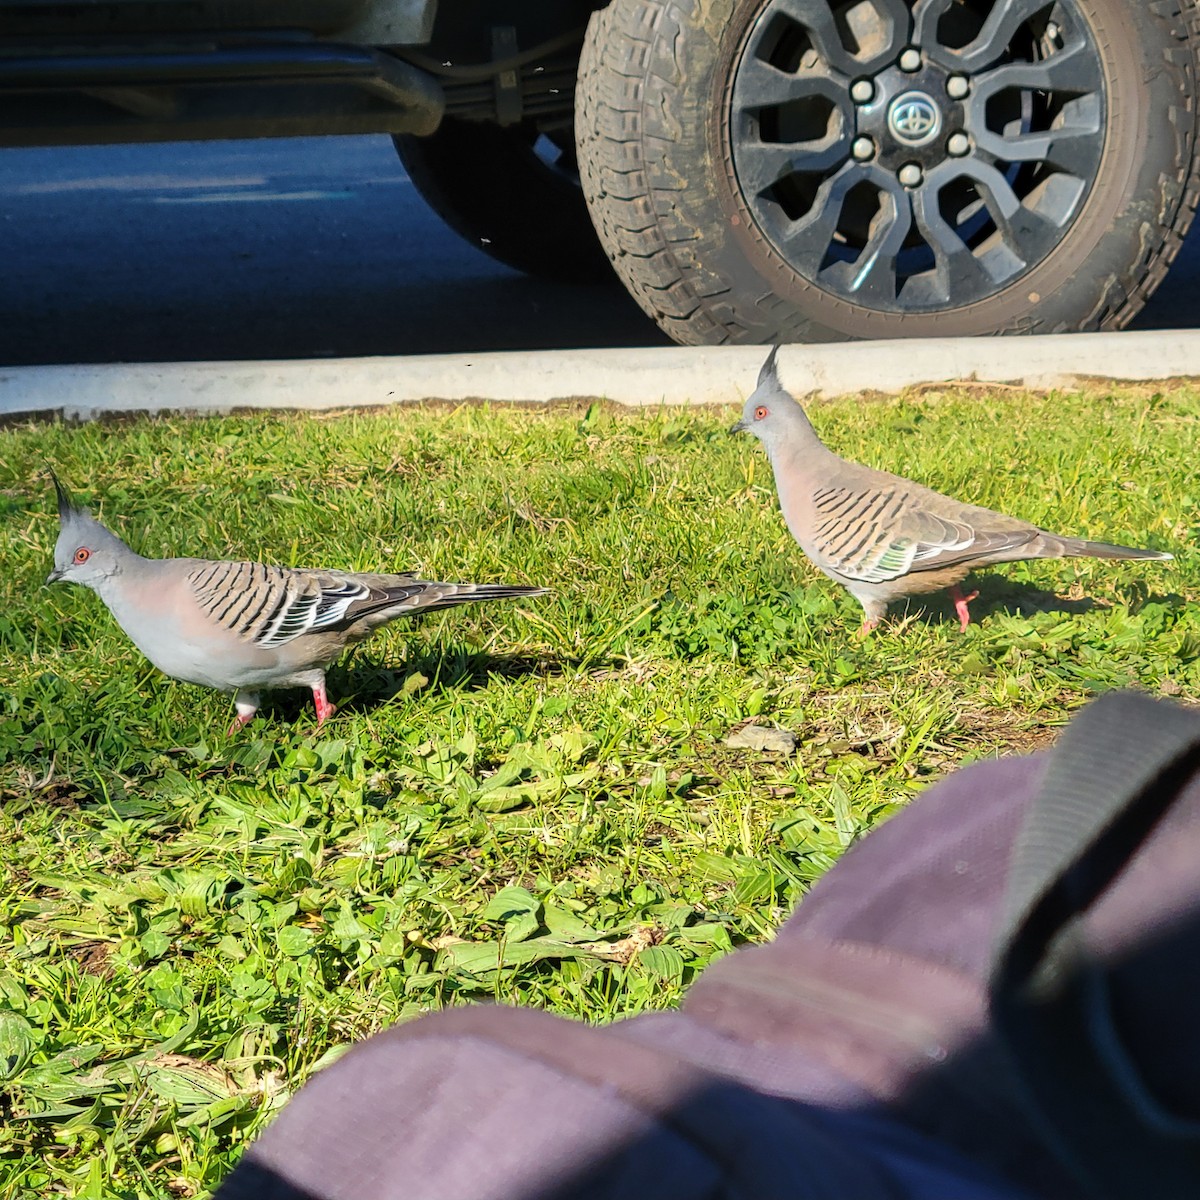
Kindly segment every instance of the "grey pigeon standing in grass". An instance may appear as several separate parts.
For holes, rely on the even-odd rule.
[[[777,375],[775,346],[762,367],[756,388],[746,402],[742,418],[730,432],[749,431],[762,442],[770,458],[782,510],[789,530],[811,561],[824,573],[847,588],[864,607],[863,634],[877,626],[892,601],[949,588],[964,632],[969,622],[968,603],[977,593],[964,596],[957,585],[974,569],[1005,562],[1044,558],[1077,557],[1168,560],[1171,553],[1131,548],[1052,534],[1021,520],[961,502],[903,478],[842,459],[821,442],[799,403],[783,388]]]
[[[477,601],[543,595],[541,587],[431,582],[409,574],[393,575],[288,568],[245,562],[214,561],[191,558],[151,559],[140,556],[73,501],[54,475],[61,529],[55,548],[55,566],[45,582],[70,581],[95,590],[130,639],[158,669],[175,678],[233,693],[237,715],[231,734],[254,718],[264,689],[304,686],[312,690],[319,726],[335,709],[326,696],[325,670],[350,646],[396,618]]]

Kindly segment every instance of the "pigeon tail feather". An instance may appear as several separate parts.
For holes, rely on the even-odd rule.
[[[538,596],[546,593],[548,589],[542,587],[498,584],[483,584],[481,585],[455,585],[463,590],[439,596],[421,607],[424,611],[428,611],[481,601]]]
[[[1171,560],[1175,557],[1171,553],[1149,549],[1128,547],[1107,543],[1054,535],[1048,539],[1051,543],[1061,546],[1062,557],[1090,557],[1117,560]]]

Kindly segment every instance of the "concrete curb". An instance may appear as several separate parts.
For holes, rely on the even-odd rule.
[[[510,402],[537,402],[597,396],[628,406],[732,404],[751,391],[765,353],[761,347],[657,348],[495,353],[382,358],[25,367],[0,368],[0,417],[52,412],[76,419],[139,411],[222,412],[243,408],[322,411],[432,400],[483,399]],[[1200,375],[1200,331],[1060,335],[1027,338],[941,339],[786,346],[779,355],[784,384],[799,395],[835,396],[867,390],[892,392],[917,384],[974,380],[1042,388],[1069,385],[1082,379],[1148,381]]]

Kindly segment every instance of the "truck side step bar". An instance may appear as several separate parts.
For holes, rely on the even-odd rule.
[[[329,43],[284,36],[268,40],[247,39],[231,45],[184,38],[142,46],[125,43],[97,52],[65,54],[38,53],[36,45],[18,49],[11,41],[0,56],[0,146],[75,144],[307,134],[404,133],[427,134],[437,128],[446,106],[442,86],[430,73],[373,48]],[[31,127],[30,109],[39,114]]]

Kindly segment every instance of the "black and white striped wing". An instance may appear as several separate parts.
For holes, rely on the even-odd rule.
[[[291,577],[286,593],[262,630],[253,640],[262,647],[279,646],[308,633],[341,627],[352,605],[372,599],[371,589],[350,579],[336,578],[328,580],[297,572],[288,572]]]
[[[1013,521],[1010,528],[977,529],[964,518],[971,510],[962,505],[963,516],[943,515],[921,506],[926,497],[903,488],[862,490],[841,487],[819,489],[814,496],[814,538],[824,565],[844,578],[869,583],[880,583],[914,573],[985,559],[1017,548],[1037,536],[1038,530]],[[1001,523],[1008,519],[984,510],[976,510]]]
[[[190,572],[188,578],[200,606],[209,619],[239,637],[262,648],[278,647],[308,633],[340,628],[351,618],[351,609],[367,610],[389,602],[388,595],[345,576],[296,570],[253,563],[219,562],[202,564]]]

